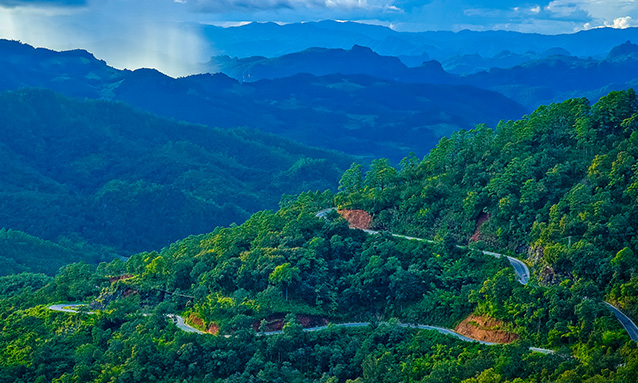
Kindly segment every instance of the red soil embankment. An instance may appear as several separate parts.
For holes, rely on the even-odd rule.
[[[219,325],[218,325],[215,323],[210,323],[207,328],[206,331],[206,332],[214,335],[218,335],[219,333]]]
[[[518,334],[502,330],[505,326],[504,322],[485,316],[480,316],[470,315],[455,328],[455,331],[465,336],[473,339],[495,343],[500,343],[504,344],[511,343],[519,338]]]
[[[369,230],[372,220],[372,216],[364,210],[349,210],[343,209],[345,210],[336,210],[343,218],[347,220],[351,228],[353,228],[365,230]]]
[[[215,335],[219,334],[219,327],[216,323],[212,322],[206,326],[204,320],[200,318],[194,313],[190,313],[188,319],[188,323],[195,327],[199,329],[205,329],[204,332]]]
[[[483,212],[481,212],[478,217],[476,223],[475,230],[472,236],[469,240],[469,242],[476,242],[482,239],[481,236],[481,227],[490,219],[490,215]]]

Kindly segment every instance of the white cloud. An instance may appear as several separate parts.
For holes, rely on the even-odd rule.
[[[618,23],[622,23],[624,17],[638,17],[638,1],[634,0],[553,0],[545,9],[555,17],[564,18],[571,18],[575,19],[580,18],[590,26],[604,26],[606,25],[613,26],[617,19],[619,19]],[[582,16],[586,14],[586,19]]]
[[[364,8],[362,9],[368,8],[367,1],[363,0],[325,0],[325,6],[329,8]]]
[[[612,23],[606,23],[605,25],[612,28],[619,29],[624,29],[628,28],[632,26],[631,23],[632,17],[630,16],[624,16],[626,17],[621,17],[614,19]]]

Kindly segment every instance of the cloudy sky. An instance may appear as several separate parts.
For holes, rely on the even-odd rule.
[[[483,30],[497,29],[549,34],[566,33],[605,26],[623,28],[638,25],[638,0],[563,0],[545,1],[490,0],[216,0],[0,0],[0,37],[19,40],[35,45],[56,49],[85,48],[117,67],[157,66],[158,61],[162,63],[164,71],[174,75],[184,71],[180,63],[205,61],[210,55],[200,36],[184,26],[184,21],[228,26],[251,21],[271,21],[285,23],[331,19],[356,21],[384,25],[400,31],[447,30],[457,31],[462,29]],[[132,41],[143,42],[143,49]]]

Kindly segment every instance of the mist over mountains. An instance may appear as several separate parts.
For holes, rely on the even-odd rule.
[[[635,86],[638,76],[638,45],[626,41],[597,58],[583,58],[570,55],[568,51],[561,48],[550,49],[541,53],[529,52],[522,54],[504,51],[491,58],[484,58],[478,54],[449,57],[443,61],[427,60],[416,66],[408,66],[398,57],[380,55],[369,48],[356,45],[349,49],[314,48],[273,58],[262,57],[232,58],[227,56],[215,57],[205,68],[211,70],[216,69],[240,81],[249,82],[286,77],[299,73],[308,73],[319,76],[338,73],[349,74],[363,74],[383,79],[406,83],[460,85],[468,85],[497,92],[523,105],[530,112],[540,105],[557,102],[574,97],[586,97],[594,101],[613,90],[620,90]]]
[[[614,47],[628,40],[638,41],[638,28],[617,29],[611,28],[592,29],[571,34],[548,35],[505,31],[476,31],[464,30],[457,32],[446,31],[398,32],[386,27],[350,22],[322,21],[281,25],[273,23],[251,23],[243,26],[227,28],[205,25],[199,26],[209,45],[213,56],[225,55],[242,58],[254,56],[276,57],[305,50],[314,47],[350,49],[354,44],[368,47],[382,55],[401,57],[421,57],[425,54],[431,59],[442,60],[450,57],[477,54],[486,58],[493,57],[505,51],[520,54],[531,52],[540,53],[560,47],[576,57],[603,56]]]
[[[203,74],[174,79],[150,68],[133,71],[114,69],[85,51],[55,52],[9,41],[1,41],[0,46],[0,89],[8,90],[26,87],[44,87],[70,96],[118,100],[162,116],[222,128],[245,126],[284,136],[309,145],[341,150],[347,153],[370,158],[384,156],[397,162],[411,151],[423,156],[442,137],[460,129],[470,129],[480,122],[495,126],[500,119],[514,119],[524,114],[525,109],[513,101],[494,92],[470,86],[450,84],[422,84],[403,82],[358,74],[333,74],[322,76],[295,73],[289,77],[246,83],[241,83],[223,74]]]

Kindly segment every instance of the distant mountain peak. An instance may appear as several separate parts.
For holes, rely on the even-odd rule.
[[[633,54],[638,54],[638,45],[632,43],[629,40],[624,43],[620,45],[613,48],[610,52],[608,56],[609,59],[612,59],[630,55]]]
[[[364,46],[356,44],[351,48],[352,53],[353,52],[360,52],[371,53],[376,54],[371,48]]]

